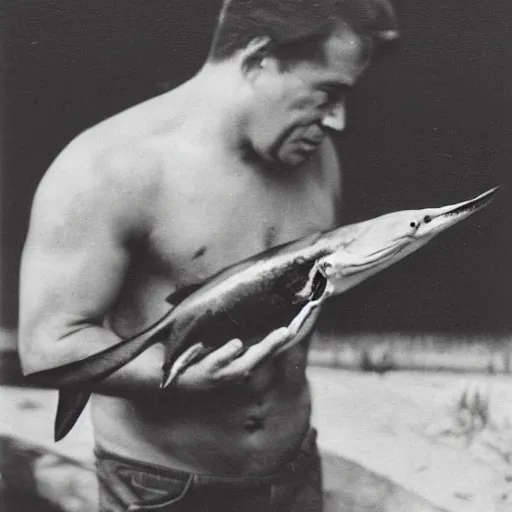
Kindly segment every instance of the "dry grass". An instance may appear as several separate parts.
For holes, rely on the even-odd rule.
[[[468,382],[462,390],[459,397],[456,399],[453,412],[456,428],[455,432],[465,436],[469,444],[473,441],[476,436],[491,424],[490,393],[490,389],[489,385],[482,386],[481,384],[473,382]]]
[[[495,467],[501,467],[506,473],[508,482],[512,481],[512,408],[511,403],[512,391],[508,382],[491,377],[476,377],[464,380],[455,392],[445,407],[439,409],[436,419],[427,426],[425,433],[432,439],[446,445],[463,447],[474,455],[476,459],[483,460]]]

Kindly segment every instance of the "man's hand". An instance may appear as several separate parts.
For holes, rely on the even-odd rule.
[[[196,363],[192,364],[177,377],[172,387],[189,391],[206,391],[221,387],[230,382],[241,382],[250,375],[251,371],[258,365],[267,360],[290,340],[291,334],[287,326],[274,331],[258,343],[251,346],[244,352],[244,347],[242,341],[238,339],[234,339],[212,352]]]

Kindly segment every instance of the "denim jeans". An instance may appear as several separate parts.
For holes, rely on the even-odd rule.
[[[268,476],[240,478],[220,477],[189,473],[182,471],[132,460],[109,453],[99,447],[96,448],[97,467],[100,486],[100,512],[127,512],[148,511],[171,512],[322,512],[322,483],[320,459],[316,444],[316,431],[312,428],[307,434],[297,455],[280,473]]]

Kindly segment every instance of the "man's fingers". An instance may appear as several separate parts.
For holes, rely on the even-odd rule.
[[[284,342],[288,340],[291,334],[289,327],[283,327],[276,330],[271,333],[259,343],[251,347],[255,349],[266,345],[271,351],[280,347]]]
[[[204,357],[200,361],[189,366],[177,379],[181,386],[208,389],[223,382],[238,381],[242,377],[246,377],[260,363],[276,352],[290,341],[292,334],[288,327],[284,327],[274,331],[261,341],[253,345],[244,351],[244,345],[240,339],[233,339]]]
[[[233,361],[226,370],[228,371],[230,375],[242,375],[250,371],[256,366],[289,341],[291,333],[287,327],[283,327],[274,331],[260,342],[247,349],[245,353]]]
[[[235,359],[243,350],[243,342],[239,339],[233,339],[228,342],[204,358],[204,363],[208,366],[215,368],[221,368],[225,366]]]

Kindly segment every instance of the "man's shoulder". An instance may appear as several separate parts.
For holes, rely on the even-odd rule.
[[[81,133],[62,151],[52,166],[60,168],[72,166],[77,166],[84,172],[99,173],[108,179],[135,182],[140,186],[144,182],[149,183],[162,178],[162,173],[172,173],[173,165],[179,167],[185,163],[195,161],[202,152],[200,146],[187,139],[177,126],[172,126],[172,118],[169,122],[170,126],[163,129],[151,126],[140,129],[125,126],[133,124],[134,118],[126,111]]]
[[[157,157],[156,151],[150,148],[147,138],[143,137],[138,138],[128,137],[108,137],[105,133],[105,129],[99,125],[77,136],[60,154],[52,165],[53,168],[76,167],[83,172],[99,172],[104,175],[113,178],[118,177],[122,179],[129,178],[131,173],[136,173],[140,168],[140,171],[148,171],[153,167]]]
[[[111,140],[104,136],[103,130],[91,128],[78,136],[66,146],[53,162],[43,178],[40,186],[59,186],[59,183],[82,185],[90,190],[105,187],[113,195],[130,191],[130,195],[137,193],[142,193],[149,187],[158,185],[160,156],[157,149],[151,146],[148,140],[141,138],[137,140],[128,138]],[[72,185],[70,191],[75,190]]]
[[[184,186],[183,181],[195,180],[195,173],[186,171],[197,167],[197,155],[191,143],[184,140],[178,133],[152,134],[134,137],[105,137],[105,126],[91,128],[74,139],[58,156],[45,174],[39,185],[35,199],[44,204],[46,209],[52,209],[56,198],[65,196],[66,202],[73,201],[100,208],[121,216],[127,223],[136,222],[143,218],[152,219],[162,201],[171,201],[175,191]]]
[[[116,225],[116,230],[120,236],[134,230],[148,229],[153,205],[158,197],[158,167],[155,154],[144,148],[144,144],[124,143],[105,144],[98,140],[93,130],[75,138],[56,158],[43,177],[34,196],[32,218],[36,217],[46,226],[59,225],[59,218],[76,219],[76,222],[85,223],[92,219],[97,223]]]

